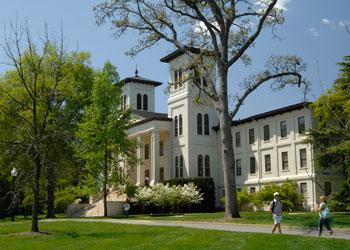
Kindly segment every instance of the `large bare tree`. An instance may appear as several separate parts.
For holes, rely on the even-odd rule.
[[[235,174],[235,165],[231,129],[232,121],[243,103],[250,94],[264,83],[270,82],[274,88],[282,88],[288,85],[302,85],[306,89],[308,85],[301,75],[306,66],[301,59],[295,56],[273,56],[267,61],[264,69],[259,73],[249,76],[240,84],[236,82],[229,84],[228,79],[229,70],[240,61],[249,66],[251,60],[247,53],[264,29],[270,29],[274,35],[275,26],[284,23],[283,10],[276,8],[277,0],[148,0],[108,0],[93,7],[98,25],[111,21],[117,38],[130,31],[133,32],[137,31],[139,35],[138,43],[127,52],[131,55],[135,55],[147,48],[151,47],[160,41],[166,41],[195,59],[196,66],[205,77],[210,71],[200,58],[209,52],[215,59],[217,71],[217,80],[211,80],[207,77],[209,88],[204,88],[197,86],[212,102],[219,116],[222,159],[221,158],[224,176],[224,186],[226,195],[225,212],[225,218],[240,217],[237,204]],[[198,48],[201,53],[193,53],[193,47]],[[231,100],[228,96],[236,96]]]

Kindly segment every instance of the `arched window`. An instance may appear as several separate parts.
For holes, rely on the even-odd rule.
[[[125,94],[123,97],[123,109],[127,109],[127,97]]]
[[[208,114],[205,114],[204,117],[204,133],[205,135],[209,135],[209,118]]]
[[[181,178],[183,178],[183,170],[184,162],[183,157],[184,156],[180,155],[180,161],[179,176]]]
[[[198,135],[202,135],[202,114],[198,113],[197,116],[197,133]]]
[[[177,155],[175,158],[175,177],[178,178],[179,176],[179,160]]]
[[[182,135],[183,133],[183,123],[182,116],[180,113],[179,118],[179,135]]]
[[[209,155],[206,155],[205,158],[205,175],[206,177],[210,177],[210,160]]]
[[[175,134],[174,134],[176,138],[178,135],[178,118],[179,117],[175,116],[175,132],[174,130]]]
[[[143,96],[143,110],[147,111],[148,109],[148,97],[145,93]]]
[[[178,87],[178,79],[179,81],[178,76],[178,70],[175,70],[174,73],[174,89],[176,90]]]
[[[181,88],[183,84],[182,71],[181,67],[178,72],[178,77],[179,87]]]
[[[198,177],[202,177],[203,175],[203,157],[202,155],[198,155]]]
[[[137,109],[140,110],[142,109],[142,98],[141,94],[137,94]]]

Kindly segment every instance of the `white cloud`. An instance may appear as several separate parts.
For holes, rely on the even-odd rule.
[[[318,37],[319,35],[319,34],[315,28],[311,27],[309,30],[313,36]]]
[[[328,25],[330,25],[334,22],[332,22],[328,19],[327,18],[323,18],[322,21],[323,24]]]
[[[344,21],[340,21],[338,24],[339,27],[343,28],[347,26],[350,26],[350,22],[348,21],[342,20]]]
[[[285,11],[286,11],[288,10],[286,6],[291,0],[280,0],[276,3],[275,7],[276,7]]]

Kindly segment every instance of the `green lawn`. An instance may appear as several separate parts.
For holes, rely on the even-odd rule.
[[[247,233],[236,233],[210,230],[190,229],[177,227],[139,226],[104,223],[80,222],[65,222],[57,220],[58,221],[50,223],[40,222],[40,230],[46,231],[50,234],[38,236],[20,236],[16,233],[22,232],[28,230],[29,226],[29,222],[6,222],[0,223],[0,249],[5,249],[9,250],[14,249],[78,249],[294,249],[350,249],[350,241],[343,240],[296,236],[263,234]]]
[[[131,215],[130,217],[134,219],[161,220],[184,221],[199,221],[222,222],[234,223],[253,224],[271,224],[272,222],[271,213],[267,212],[240,212],[242,218],[229,220],[224,220],[224,212],[217,212],[215,213],[197,213],[180,215],[170,216],[161,216],[139,215]],[[318,219],[318,213],[306,212],[304,213],[283,213],[282,224],[284,225],[304,227],[311,228],[317,227]],[[333,222],[332,226],[338,228],[350,228],[350,213],[333,213]]]

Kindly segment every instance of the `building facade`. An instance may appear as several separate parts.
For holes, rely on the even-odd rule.
[[[124,79],[125,84],[123,88],[123,108],[130,108],[133,113],[133,125],[128,131],[129,137],[138,141],[136,156],[141,160],[131,177],[134,184],[143,185],[146,181],[152,185],[169,179],[178,178],[212,177],[216,186],[217,206],[224,193],[223,174],[221,161],[220,140],[218,132],[219,123],[216,111],[210,101],[202,97],[197,101],[200,94],[196,85],[206,88],[207,83],[204,78],[193,79],[191,75],[193,63],[189,56],[180,51],[175,51],[160,60],[168,64],[170,73],[169,82],[169,95],[167,103],[168,114],[155,113],[155,88],[162,83],[140,77],[135,71],[135,76]],[[232,133],[236,165],[236,180],[238,189],[247,188],[249,192],[255,192],[259,190],[265,185],[271,183],[280,184],[289,180],[296,182],[300,192],[305,196],[305,207],[312,210],[317,202],[320,195],[330,193],[338,188],[339,179],[332,173],[319,173],[315,169],[313,161],[313,148],[309,145],[303,143],[306,131],[316,125],[307,103],[304,102],[253,116],[232,122]],[[211,67],[211,71],[206,74],[213,79],[215,78],[215,67]],[[214,61],[208,56],[205,63],[214,65]]]

